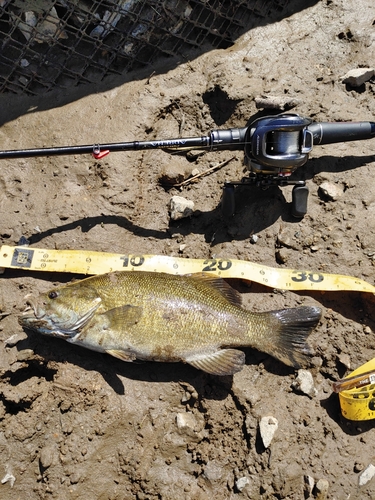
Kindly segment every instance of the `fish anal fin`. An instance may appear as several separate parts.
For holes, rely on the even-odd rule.
[[[115,349],[108,349],[110,350],[106,350],[106,353],[119,359],[126,362],[131,362],[135,360],[136,358],[135,354],[130,352],[126,352],[121,350]]]
[[[102,318],[106,320],[105,322],[108,328],[125,327],[129,327],[133,326],[138,323],[142,316],[143,312],[143,308],[138,306],[127,305],[123,305],[109,310],[101,314]]]
[[[238,372],[243,368],[245,361],[245,353],[242,351],[234,349],[221,349],[214,353],[210,354],[192,356],[191,358],[187,358],[186,362],[196,368],[213,375],[218,375],[222,376],[227,375],[232,375],[237,372]]]
[[[198,273],[194,273],[187,275],[194,279],[204,281],[207,285],[211,287],[220,293],[232,304],[238,306],[242,305],[242,297],[240,293],[231,286],[222,278],[212,274],[205,272],[200,272]]]

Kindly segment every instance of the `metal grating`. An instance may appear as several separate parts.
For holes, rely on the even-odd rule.
[[[119,74],[150,64],[163,57],[177,56],[184,57],[193,50],[200,49],[203,45],[215,48],[225,48],[231,45],[238,35],[257,21],[281,13],[290,0],[83,0],[0,0],[0,91],[33,95],[40,94],[57,86],[62,87],[101,81],[108,74]]]

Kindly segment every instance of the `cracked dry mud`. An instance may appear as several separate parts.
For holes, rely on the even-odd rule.
[[[331,382],[374,357],[374,300],[371,294],[344,292],[330,293],[284,292],[246,283],[233,284],[242,292],[245,307],[258,311],[305,304],[322,306],[323,318],[309,340],[315,352],[310,369],[318,393],[310,398],[292,389],[295,371],[258,352],[246,350],[247,362],[244,370],[230,378],[213,377],[181,364],[144,363],[130,364],[53,339],[22,331],[16,320],[25,305],[24,296],[73,279],[71,275],[7,270],[1,278],[0,297],[0,420],[0,495],[2,499],[209,499],[282,499],[325,498],[315,485],[328,485],[327,499],[374,499],[375,482],[358,487],[359,474],[374,461],[374,421],[352,422],[341,417],[337,395],[332,394]],[[236,189],[236,215],[224,220],[219,209],[223,182],[243,178],[243,153],[209,152],[193,160],[156,151],[114,153],[97,162],[89,156],[53,157],[2,161],[0,173],[1,243],[15,245],[24,234],[34,247],[180,256],[188,258],[224,257],[248,260],[272,266],[346,274],[374,283],[375,228],[375,141],[363,141],[315,148],[307,165],[297,171],[296,178],[305,179],[310,190],[308,213],[301,222],[290,218],[291,188]],[[190,61],[169,62],[168,67],[111,80],[89,90],[59,91],[38,99],[1,95],[1,149],[113,142],[205,134],[212,129],[244,126],[257,112],[255,98],[265,96],[287,96],[299,102],[293,111],[320,121],[375,119],[374,80],[355,89],[345,86],[340,79],[350,69],[373,66],[375,58],[375,9],[373,0],[322,0],[278,21],[246,32],[230,49],[209,51]],[[166,190],[158,180],[169,171],[203,170],[234,156],[227,166],[184,188]],[[170,197],[176,193],[195,202],[193,217],[171,223],[167,208]],[[268,414],[278,419],[278,430],[268,450],[263,448],[258,432],[259,420]],[[335,201],[326,201],[318,191],[324,181],[336,185],[343,194]],[[311,477],[315,488],[310,492],[305,476]]]

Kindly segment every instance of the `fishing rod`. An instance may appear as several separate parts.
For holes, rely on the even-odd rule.
[[[220,150],[244,150],[250,175],[238,182],[226,182],[223,189],[222,210],[225,215],[232,215],[234,211],[234,187],[238,185],[254,185],[265,188],[275,185],[281,186],[293,185],[292,200],[292,215],[297,218],[302,218],[307,212],[308,189],[304,180],[293,180],[289,178],[294,171],[306,163],[314,145],[322,145],[350,141],[365,140],[375,137],[375,122],[314,122],[297,114],[287,113],[257,118],[248,127],[214,130],[205,136],[144,141],[138,141],[102,144],[27,149],[0,151],[0,159],[6,159],[64,155],[91,154],[99,160],[111,152],[163,149],[169,152],[195,149],[215,151]]]

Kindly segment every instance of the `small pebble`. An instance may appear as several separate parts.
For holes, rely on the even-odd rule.
[[[313,477],[309,475],[306,475],[304,476],[305,490],[308,496],[308,498],[312,495],[315,483],[314,479]]]
[[[20,351],[17,356],[17,361],[25,361],[33,357],[34,355],[34,351],[31,349],[25,349],[21,351]]]
[[[7,472],[3,478],[2,477],[1,483],[4,484],[8,482],[10,483],[11,488],[13,487],[15,480],[16,479],[12,473],[8,472],[8,474]]]
[[[250,243],[254,244],[257,243],[257,242],[259,238],[259,236],[255,234],[254,234],[250,236]]]
[[[17,343],[25,338],[25,334],[22,332],[23,333],[18,333],[14,334],[4,341],[5,346],[8,347],[14,347]]]
[[[194,207],[194,202],[179,196],[173,196],[170,201],[169,204],[170,216],[172,220],[178,220],[192,215]]]
[[[250,483],[249,477],[244,476],[240,478],[235,482],[236,489],[240,492]]]
[[[281,248],[277,250],[275,255],[276,257],[277,262],[280,264],[284,264],[287,262],[291,251],[285,248]]]
[[[278,421],[275,417],[271,416],[266,416],[261,419],[259,425],[260,435],[263,442],[265,448],[269,447],[273,439],[278,428]]]
[[[205,477],[210,481],[215,482],[221,479],[221,478],[223,474],[223,470],[221,466],[216,463],[212,460],[210,460],[206,465],[203,472]]]
[[[350,369],[351,365],[350,361],[350,357],[349,355],[345,353],[341,353],[338,358],[341,364],[343,364],[346,368]]]
[[[359,475],[358,479],[358,483],[359,487],[361,487],[365,485],[370,481],[372,480],[375,475],[375,467],[373,464],[369,464]]]
[[[279,96],[261,96],[255,97],[255,103],[257,109],[269,109],[278,110],[282,111],[291,109],[295,107],[302,102],[300,101],[302,100],[285,95]]]
[[[357,68],[359,69],[354,69],[350,71],[342,78],[342,82],[347,84],[353,87],[359,87],[369,80],[374,76],[375,72],[374,68]]]
[[[316,500],[325,500],[327,499],[329,484],[327,480],[323,479],[319,479],[316,484],[315,487],[316,494],[315,495]]]
[[[45,446],[41,451],[39,457],[40,464],[43,469],[46,469],[50,467],[52,463],[54,454],[54,449],[50,446]]]
[[[353,469],[355,473],[358,473],[362,471],[364,466],[363,465],[361,462],[355,462],[354,467]]]
[[[320,196],[329,200],[330,201],[337,201],[343,194],[343,188],[335,184],[328,182],[323,182],[319,187],[318,191]]]
[[[192,430],[194,430],[196,426],[197,423],[195,418],[193,414],[189,413],[178,413],[176,417],[176,423],[178,428],[180,429],[184,429],[188,428]]]
[[[292,388],[305,394],[311,397],[315,396],[317,394],[317,390],[314,386],[314,381],[311,373],[307,370],[299,369],[297,377],[292,384]]]

